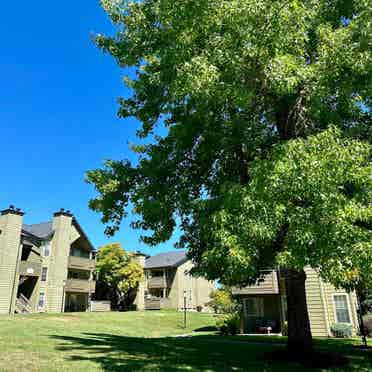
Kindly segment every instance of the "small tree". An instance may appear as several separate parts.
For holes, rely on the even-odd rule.
[[[128,307],[139,284],[144,278],[143,269],[130,253],[126,252],[119,243],[113,243],[101,247],[98,252],[97,257],[97,270],[99,273],[99,279],[97,295],[102,296],[106,294],[111,301],[114,308],[118,308],[119,306]]]
[[[208,304],[212,309],[213,307],[214,312],[218,314],[230,313],[234,310],[235,306],[234,305],[234,301],[232,297],[231,291],[225,288],[221,288],[211,292],[210,296],[211,300]]]

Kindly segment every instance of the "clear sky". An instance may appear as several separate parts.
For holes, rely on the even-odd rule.
[[[143,251],[150,254],[173,249],[173,243],[169,242],[155,248],[149,248],[139,242],[139,232],[129,228],[129,221],[123,223],[121,230],[114,238],[108,239],[104,234],[104,227],[99,220],[99,216],[88,209],[88,201],[94,194],[93,188],[84,182],[84,171],[101,166],[103,159],[133,158],[126,144],[136,141],[135,134],[138,124],[133,120],[118,120],[117,115],[117,97],[129,94],[121,80],[123,74],[110,56],[103,54],[92,42],[91,35],[95,33],[113,33],[113,27],[97,0],[68,0],[53,2],[43,1],[6,1],[1,3],[0,38],[1,42],[0,57],[0,157],[1,161],[0,184],[0,210],[12,203],[26,212],[25,223],[35,223],[48,220],[53,213],[62,207],[73,212],[96,247],[110,241],[120,241],[125,249]]]

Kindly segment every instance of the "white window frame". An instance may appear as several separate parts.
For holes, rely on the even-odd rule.
[[[349,300],[349,297],[347,293],[341,292],[343,293],[334,293],[332,297],[333,303],[334,315],[334,319],[335,323],[340,324],[340,323],[353,325],[352,324],[352,315],[351,308]],[[346,297],[346,301],[349,319],[351,321],[347,322],[339,322],[337,316],[337,312],[335,298],[337,296],[342,296]]]
[[[41,271],[40,280],[40,281],[44,283],[47,282],[49,273],[48,267],[47,266],[43,266]],[[43,270],[46,269],[46,275],[44,280],[43,278]]]
[[[247,297],[243,299],[243,303],[244,311],[245,316],[250,317],[263,317],[264,315],[264,299],[261,297]],[[248,301],[252,301],[256,302],[255,306],[257,310],[257,312],[255,313],[248,313],[248,308],[247,303]]]
[[[44,292],[39,292],[38,303],[38,310],[43,310],[45,309],[46,299],[46,293]],[[43,303],[41,307],[40,305],[40,301],[41,295],[43,295],[42,300],[43,298]]]
[[[45,257],[49,257],[51,254],[51,249],[52,245],[50,240],[48,240],[43,242],[43,256]],[[45,254],[46,250],[46,247],[48,247],[48,255]]]

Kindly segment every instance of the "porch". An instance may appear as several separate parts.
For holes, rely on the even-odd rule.
[[[243,333],[248,334],[278,334],[282,332],[284,323],[286,319],[286,306],[281,295],[251,295],[242,297],[241,299],[243,306],[243,311],[244,315],[243,319],[242,328]]]
[[[89,311],[89,301],[90,301],[88,293],[72,292],[66,292],[65,295],[64,312],[80,312]]]

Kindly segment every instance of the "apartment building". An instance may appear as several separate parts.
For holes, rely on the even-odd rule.
[[[144,268],[145,276],[144,282],[140,284],[137,294],[136,303],[137,309],[142,310],[176,309],[181,310],[186,306],[186,310],[198,310],[202,311],[208,309],[208,303],[210,300],[210,294],[215,288],[215,283],[199,277],[193,277],[189,273],[194,264],[187,257],[185,251],[174,251],[151,256],[146,256],[142,254],[137,254],[137,259]]]
[[[241,300],[243,304],[244,318],[244,333],[266,333],[269,326],[272,333],[281,333],[284,324],[287,320],[287,311],[285,285],[284,279],[279,270],[269,270],[264,273],[263,278],[254,285],[246,287],[233,289],[233,295]],[[305,269],[307,279],[305,283],[306,297],[312,335],[322,337],[328,337],[332,336],[331,328],[332,324],[339,323],[346,323],[351,324],[354,336],[358,330],[357,299],[355,293],[349,293],[341,289],[337,289],[330,284],[323,281],[314,269],[309,267]]]
[[[63,209],[55,213],[50,221],[38,224],[28,225],[23,223],[24,212],[11,206],[0,212],[0,314],[39,312],[89,311],[91,295],[95,292],[95,283],[93,276],[95,265],[94,248],[76,219],[70,212]]]

